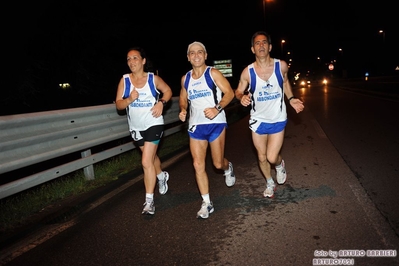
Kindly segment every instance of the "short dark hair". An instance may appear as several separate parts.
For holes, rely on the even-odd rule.
[[[254,44],[254,40],[257,36],[262,35],[264,35],[267,39],[268,43],[271,44],[271,38],[270,34],[266,33],[268,32],[262,31],[258,31],[256,32],[252,35],[251,42],[251,46],[255,45]]]
[[[129,53],[131,51],[138,51],[140,55],[143,58],[141,59],[146,59],[146,53],[144,49],[138,46],[134,47],[132,47],[128,49],[127,53]]]

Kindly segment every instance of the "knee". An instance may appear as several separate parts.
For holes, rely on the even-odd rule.
[[[223,161],[214,161],[213,164],[216,169],[223,169]]]
[[[197,172],[202,171],[205,169],[205,162],[201,162],[195,161],[194,160],[193,165],[194,168]]]
[[[258,156],[258,160],[260,164],[266,163],[267,159],[266,157],[267,156],[262,155]]]
[[[142,160],[142,165],[143,169],[148,169],[154,164],[150,162],[145,160]]]
[[[269,162],[269,163],[274,164],[276,164],[278,160],[278,156],[271,156],[269,155],[267,159]]]

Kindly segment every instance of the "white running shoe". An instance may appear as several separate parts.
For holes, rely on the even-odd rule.
[[[224,174],[225,176],[225,182],[228,187],[230,187],[234,185],[236,180],[236,179],[233,168],[233,165],[230,161],[229,164],[229,170],[227,170],[228,172]]]
[[[168,190],[168,186],[167,181],[169,180],[169,176],[168,172],[164,171],[163,170],[164,178],[165,179],[158,179],[159,193],[162,195],[166,194],[166,193]]]
[[[273,198],[274,196],[274,192],[276,189],[276,185],[275,183],[269,184],[271,183],[267,183],[267,187],[264,192],[263,194],[265,198],[266,197]]]
[[[211,201],[208,205],[207,203],[203,201],[201,207],[201,208],[197,213],[197,218],[200,218],[198,217],[205,219],[209,217],[209,214],[214,212],[214,209],[213,204]]]
[[[277,183],[280,184],[284,184],[286,182],[287,174],[286,175],[285,163],[283,159],[279,167],[276,167],[276,175]]]
[[[153,201],[150,203],[145,202],[143,205],[144,207],[142,213],[143,214],[148,214],[152,215],[156,212],[155,211],[154,201]]]

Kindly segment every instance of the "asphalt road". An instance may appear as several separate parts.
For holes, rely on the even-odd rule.
[[[347,155],[342,156],[334,141],[339,140],[342,135],[332,136],[326,119],[318,122],[323,113],[311,105],[311,94],[301,94],[309,105],[304,112],[297,114],[290,111],[282,154],[285,160],[288,174],[287,184],[278,186],[275,199],[266,199],[261,196],[266,184],[259,170],[248,127],[247,117],[231,125],[227,133],[226,157],[233,162],[237,179],[236,186],[229,188],[225,185],[222,173],[214,170],[209,159],[207,168],[210,177],[211,195],[216,211],[206,220],[196,219],[196,213],[200,208],[201,200],[195,181],[190,154],[186,152],[162,163],[171,176],[167,195],[155,194],[156,212],[154,216],[142,216],[141,211],[144,200],[144,188],[141,174],[124,177],[126,181],[118,186],[102,191],[101,195],[70,203],[63,208],[71,210],[78,207],[79,214],[68,218],[58,213],[58,218],[48,219],[18,241],[2,250],[1,265],[56,265],[322,265],[328,262],[337,265],[399,265],[397,254],[399,243],[398,236],[379,208],[373,203],[353,167],[348,161]],[[361,115],[353,115],[354,119],[360,119]],[[327,98],[331,95],[327,93],[323,97]],[[300,88],[295,93],[302,93]]]
[[[325,87],[312,86],[299,90],[301,96],[327,136],[366,191],[368,195],[399,237],[399,187],[399,143],[398,139],[399,133],[399,82],[399,76],[386,78],[375,78],[368,81],[361,80],[338,84]]]

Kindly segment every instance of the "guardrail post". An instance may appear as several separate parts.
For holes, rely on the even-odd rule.
[[[83,168],[84,174],[86,180],[94,180],[95,176],[94,173],[94,169],[93,165],[89,165],[89,166]],[[89,148],[88,150],[81,152],[82,159],[83,158],[90,156],[91,156],[91,151]]]

